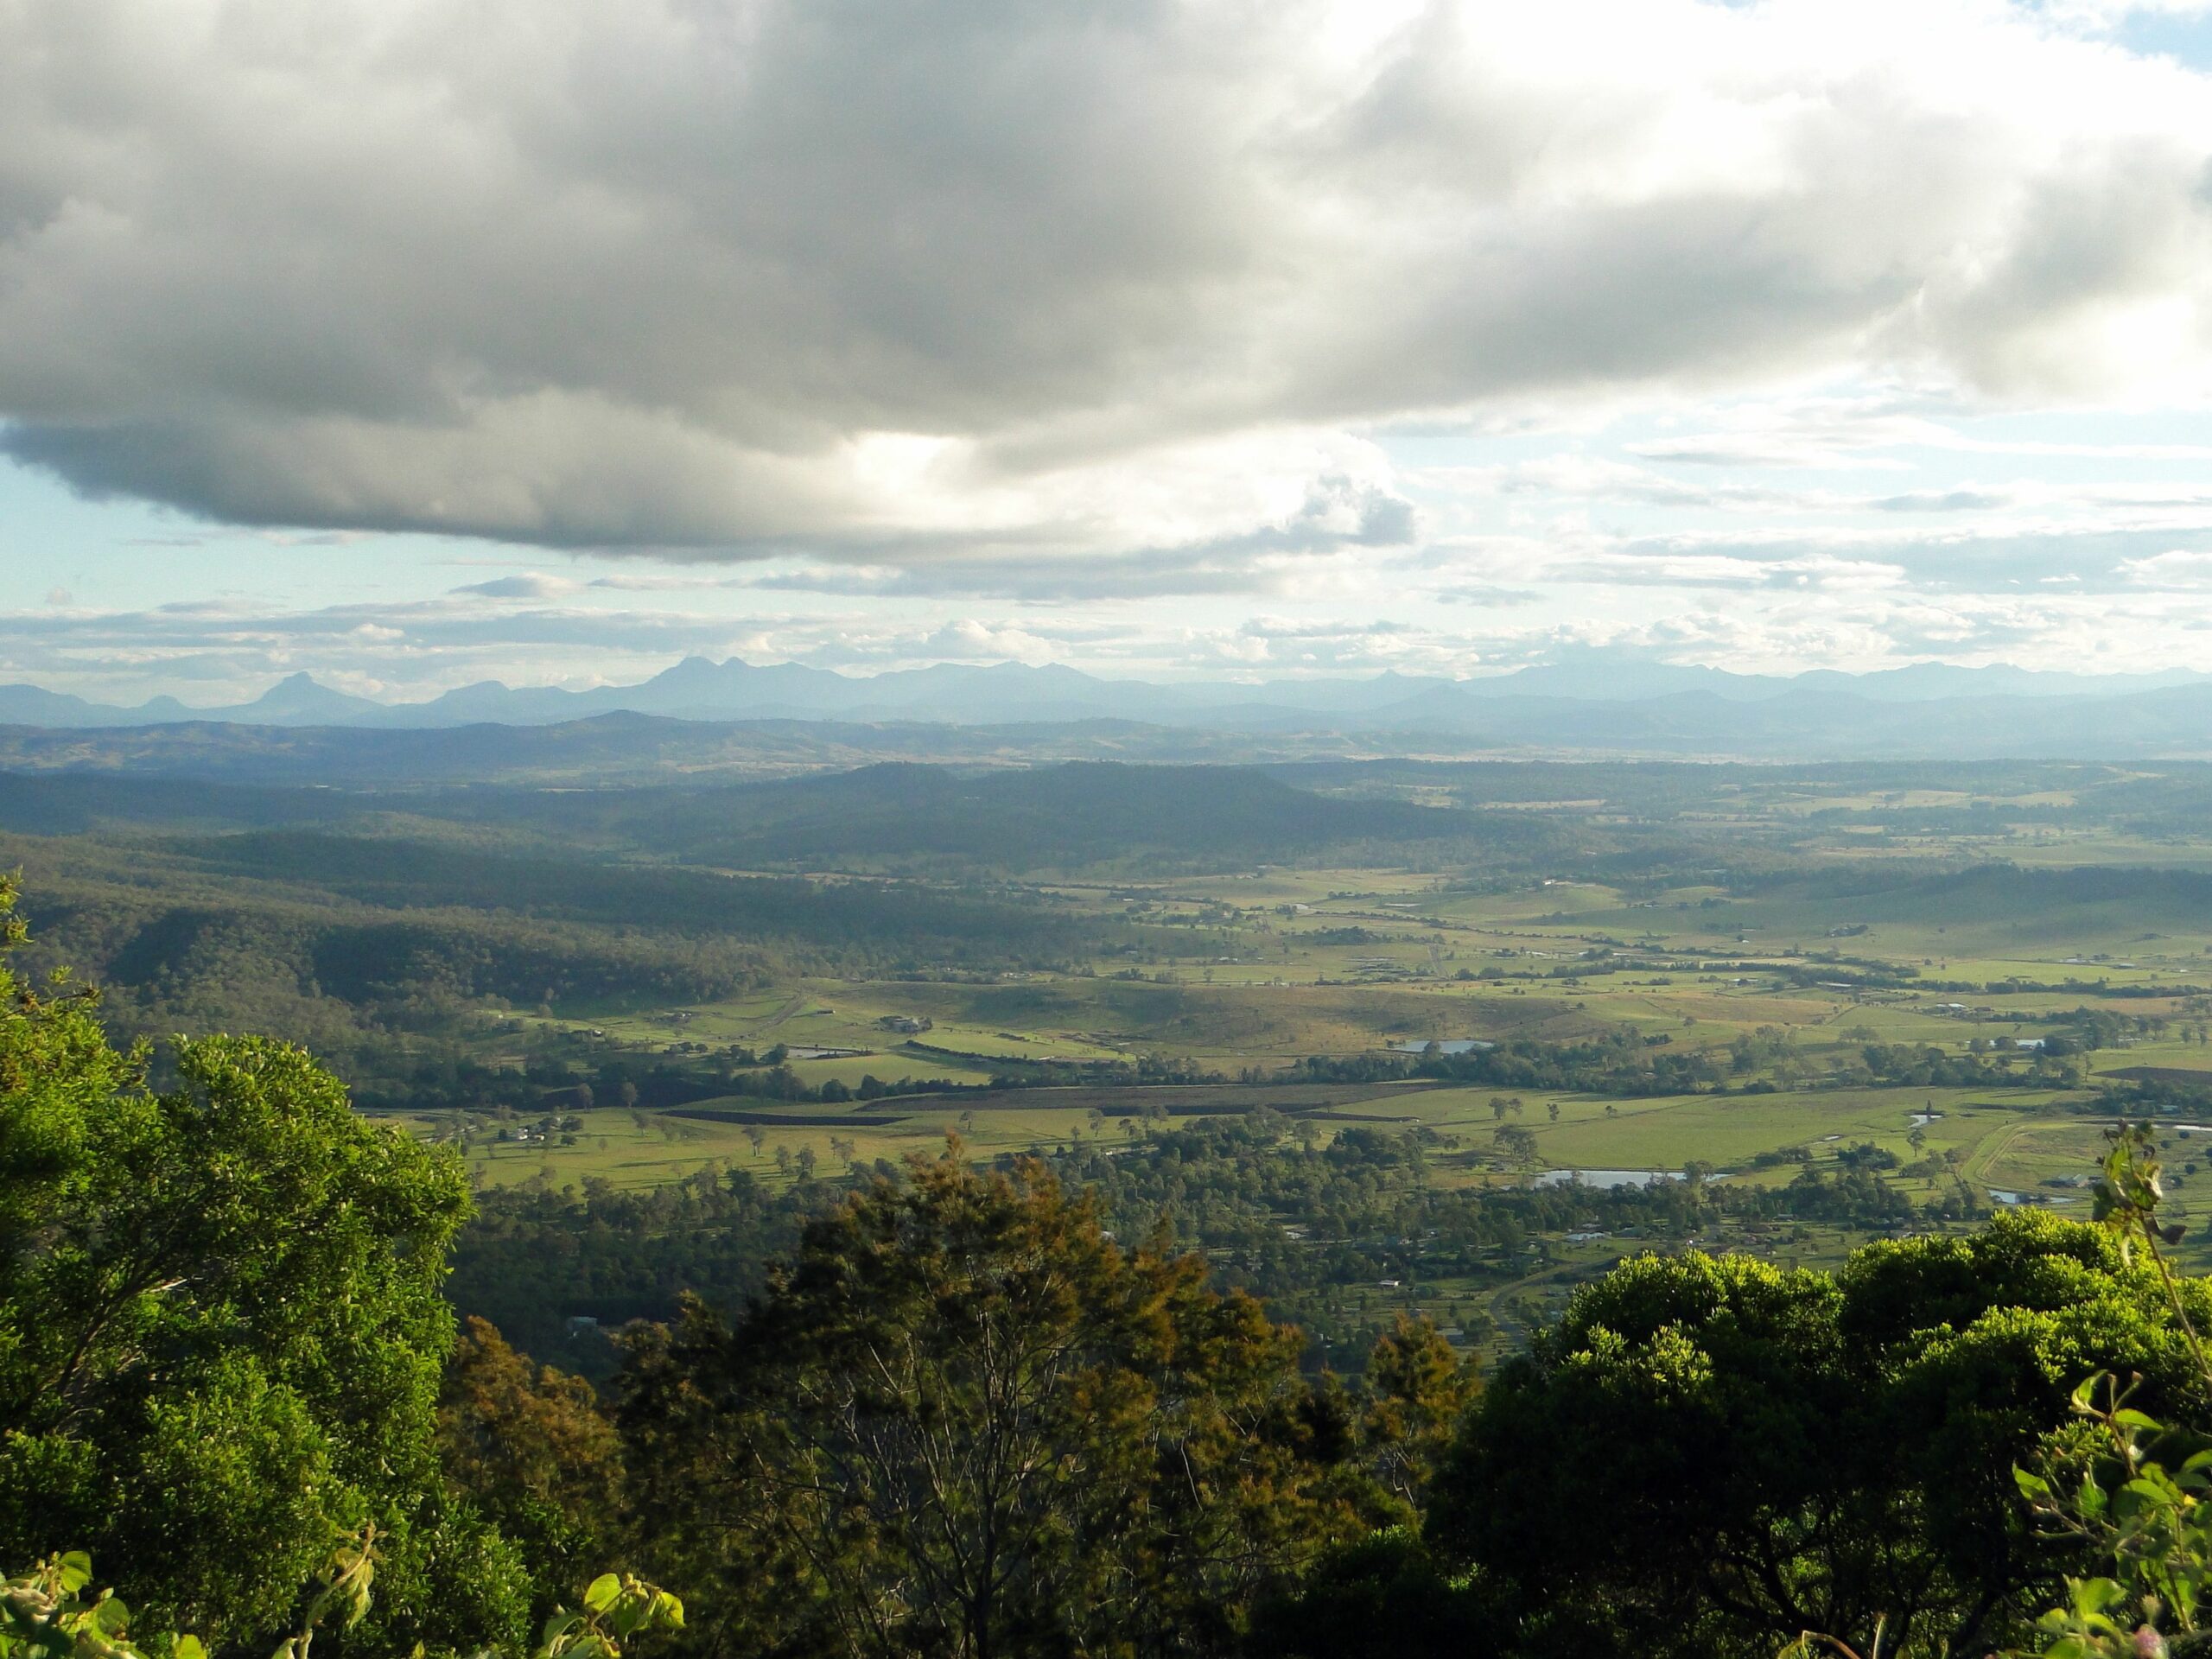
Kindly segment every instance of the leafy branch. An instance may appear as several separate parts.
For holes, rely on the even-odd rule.
[[[110,1588],[92,1592],[92,1566],[86,1553],[76,1551],[46,1558],[27,1572],[0,1582],[0,1659],[149,1659],[149,1652],[129,1637],[130,1609]],[[683,1608],[678,1598],[630,1573],[606,1573],[589,1584],[579,1610],[556,1609],[530,1659],[621,1659],[624,1643],[640,1634],[683,1627]],[[327,1623],[348,1630],[359,1624],[368,1612],[378,1554],[374,1526],[340,1543],[302,1614],[298,1629],[278,1643],[271,1659],[307,1659],[315,1636]],[[175,1633],[154,1646],[168,1659],[207,1659],[197,1636]],[[487,1650],[474,1659],[498,1659]]]
[[[2105,1573],[2065,1579],[2066,1600],[2038,1618],[2038,1659],[2153,1659],[2212,1649],[2212,1632],[2204,1624],[2212,1580],[2212,1449],[2191,1452],[2173,1469],[2154,1452],[2175,1439],[2166,1426],[2128,1403],[2141,1382],[2101,1373],[2084,1381],[2072,1394],[2072,1408],[2092,1428],[2086,1465],[2072,1484],[2016,1468],[2018,1487],[2050,1537],[2069,1540],[2109,1567]],[[2164,1192],[2154,1135],[2148,1122],[2115,1128],[2095,1192],[2094,1219],[2113,1231],[2126,1262],[2143,1249],[2156,1271],[2198,1373],[2212,1390],[2212,1366],[2164,1249],[2180,1241],[2184,1230],[2158,1219]]]

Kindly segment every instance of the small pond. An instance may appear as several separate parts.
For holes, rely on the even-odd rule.
[[[1532,1184],[1538,1186],[1554,1186],[1576,1183],[1599,1190],[1649,1185],[1682,1179],[1677,1172],[1657,1170],[1583,1168],[1559,1168],[1544,1171],[1535,1178]]]

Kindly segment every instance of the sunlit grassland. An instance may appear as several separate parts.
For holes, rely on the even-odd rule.
[[[1922,1128],[1926,1151],[1958,1147],[1967,1154],[1969,1173],[1992,1132],[2048,1113],[2064,1097],[2037,1092],[1930,1089],[1824,1089],[1758,1094],[1708,1094],[1613,1100],[1571,1094],[1455,1087],[1350,1108],[1378,1119],[1408,1119],[1459,1139],[1465,1147],[1486,1150],[1501,1125],[1520,1125],[1532,1131],[1541,1162],[1548,1167],[1677,1171],[1694,1160],[1758,1178],[1749,1166],[1758,1154],[1803,1147],[1816,1154],[1832,1154],[1836,1145],[1872,1142],[1909,1162],[1924,1155],[1910,1143],[1914,1128]],[[1518,1098],[1520,1106],[1500,1117],[1491,1103]],[[1774,1179],[1786,1180],[1796,1173],[1793,1164],[1775,1166]],[[1936,1113],[1935,1122],[1917,1127],[1910,1119],[1917,1113]]]
[[[1319,1106],[1328,1116],[1290,1123],[1320,1146],[1359,1122],[1395,1132],[1418,1125],[1446,1137],[1434,1156],[1434,1179],[1445,1185],[1521,1179],[1495,1166],[1493,1135],[1504,1122],[1530,1129],[1542,1168],[1677,1170],[1696,1160],[1758,1182],[1785,1182],[1797,1173],[1795,1161],[1755,1169],[1758,1154],[1802,1148],[1818,1160],[1832,1159],[1838,1147],[1872,1142],[1910,1163],[1927,1153],[1958,1148],[1967,1179],[1984,1186],[2031,1188],[2048,1176],[2087,1169],[2102,1127],[2096,1120],[2058,1112],[2060,1096],[1958,1090],[1813,1090],[1755,1095],[1700,1095],[1609,1101],[1580,1095],[1402,1086],[1386,1090],[1288,1086],[1180,1091],[1182,1112],[1237,1114],[1265,1103],[1297,1112]],[[791,1176],[775,1154],[812,1147],[823,1174],[845,1172],[833,1143],[848,1143],[863,1161],[933,1153],[956,1132],[976,1157],[1090,1141],[1114,1147],[1150,1130],[1139,1118],[1156,1090],[1103,1089],[899,1097],[870,1107],[722,1097],[687,1110],[743,1112],[761,1135],[756,1149],[742,1123],[601,1108],[587,1112],[574,1145],[498,1141],[488,1127],[469,1138],[467,1157],[487,1185],[513,1185],[541,1176],[556,1190],[592,1174],[621,1185],[647,1185],[689,1173],[709,1160],[773,1182]],[[1911,1114],[1935,1112],[1915,1149]],[[1520,1108],[1498,1117],[1491,1099],[1518,1097]]]
[[[2088,1166],[2100,1126],[2063,1109],[2068,1097],[2025,1090],[1809,1087],[1871,1042],[1963,1050],[1973,1039],[2046,1034],[2055,1016],[2086,1004],[2126,1016],[2189,1017],[2180,999],[2099,993],[2212,981],[2212,931],[2140,902],[2075,904],[2049,913],[1981,914],[1969,893],[1910,916],[1870,914],[1852,897],[1770,899],[1688,884],[1648,898],[1598,882],[1567,880],[1482,893],[1414,871],[1268,869],[1244,874],[1122,884],[1065,882],[1052,889],[1100,914],[1178,919],[1144,955],[992,978],[805,978],[698,1006],[563,1021],[646,1050],[855,1050],[790,1062],[804,1084],[934,1079],[974,1084],[1023,1061],[1116,1062],[1147,1055],[1223,1074],[1276,1077],[1287,1091],[1296,1060],[1461,1038],[1570,1042],[1628,1029],[1674,1049],[1721,1049],[1747,1033],[1779,1030],[1788,1040],[1778,1090],[1612,1100],[1519,1090],[1542,1166],[1676,1170],[1694,1160],[1759,1183],[1787,1182],[1798,1166],[1752,1160],[1801,1147],[1824,1161],[1840,1146],[1872,1141],[1909,1162],[1950,1150],[1970,1185],[2022,1191]],[[778,1155],[811,1147],[822,1173],[843,1172],[831,1137],[865,1162],[933,1150],[956,1128],[977,1156],[1101,1137],[1115,1144],[1141,1091],[1100,1090],[900,1099],[863,1111],[858,1103],[776,1103],[735,1092],[718,1106],[765,1116],[757,1148],[739,1125],[596,1111],[572,1147],[472,1142],[469,1156],[486,1182],[648,1184],[714,1160],[772,1181],[791,1178]],[[1400,1128],[1417,1123],[1452,1141],[1432,1162],[1438,1181],[1518,1179],[1497,1162],[1491,1088],[1339,1091],[1329,1107]],[[1818,976],[1823,956],[1915,970],[1923,982],[1971,981],[1989,989],[1857,988],[1789,984],[1776,963]],[[2085,1056],[2094,1074],[2141,1065],[2212,1070],[2212,1048],[2169,1035]],[[1678,959],[1605,973],[1600,951]],[[2069,981],[2075,988],[2014,992],[2005,982]],[[1254,1096],[1231,1089],[1205,1097],[1244,1110]],[[1947,1001],[1991,1011],[1989,1019],[1936,1011]],[[898,1016],[931,1023],[918,1034],[886,1028]],[[1936,1112],[1913,1147],[1910,1114]],[[1310,1125],[1323,1142],[1344,1126],[1332,1117]]]
[[[893,1049],[881,1021],[898,1015],[933,1020],[930,1046],[993,1058],[1103,1058],[1139,1051],[1218,1062],[1342,1051],[1419,1038],[1525,1033],[1558,1039],[1600,1023],[1630,1021],[1646,1030],[1830,1024],[1848,1007],[1853,1024],[1879,1021],[1886,1039],[1941,1040],[1940,1031],[1810,987],[1778,989],[1758,970],[1697,972],[1701,962],[1798,961],[1817,973],[1819,952],[1909,968],[1928,981],[2082,982],[2081,990],[2007,999],[2007,1007],[2037,1013],[2092,995],[2096,985],[2148,988],[2212,980],[2212,929],[2154,927],[2143,906],[2073,906],[2059,915],[1862,919],[1851,900],[1731,899],[1707,909],[1713,889],[1675,889],[1685,897],[1630,903],[1616,888],[1566,880],[1499,894],[1452,892],[1402,873],[1332,870],[1163,886],[1158,903],[1236,905],[1137,962],[1100,959],[1083,972],[1038,973],[982,985],[928,981],[815,981],[685,1010],[601,1016],[595,1025],[627,1041],[683,1038],[719,1046]],[[1605,974],[1586,952],[1675,954],[1686,959],[1657,970]],[[1122,888],[1089,893],[1103,913],[1119,913]],[[1310,892],[1312,899],[1274,902],[1274,888]],[[1313,909],[1287,918],[1279,910],[1294,902]],[[1336,943],[1348,927],[1366,937]]]
[[[1182,896],[1240,906],[1302,904],[1321,906],[1338,901],[1338,894],[1392,899],[1426,893],[1440,883],[1437,875],[1403,870],[1270,866],[1257,871],[1183,877],[1154,881],[1134,880],[1106,889],[1067,887],[1062,890],[1142,893],[1153,896]]]
[[[863,1128],[825,1128],[797,1123],[769,1128],[757,1150],[738,1123],[607,1109],[583,1112],[584,1127],[571,1144],[500,1141],[490,1128],[470,1135],[462,1150],[472,1179],[488,1186],[514,1186],[541,1180],[551,1191],[581,1187],[587,1177],[604,1179],[618,1188],[649,1187],[685,1177],[710,1163],[724,1169],[741,1169],[772,1184],[796,1179],[795,1165],[779,1163],[778,1148],[794,1160],[804,1146],[814,1148],[819,1176],[843,1175],[847,1162],[834,1153],[830,1138],[851,1141],[862,1158],[901,1160],[910,1153],[939,1150],[958,1113],[949,1107],[940,1117],[918,1118]],[[444,1126],[410,1120],[423,1133],[437,1133]],[[979,1155],[992,1150],[979,1139],[973,1143]]]
[[[1356,1110],[1378,1097],[1415,1097],[1419,1091],[1399,1084],[1357,1088],[1289,1084],[1269,1088],[1081,1088],[899,1096],[870,1105],[776,1102],[741,1095],[709,1099],[671,1114],[599,1107],[580,1113],[584,1127],[564,1146],[558,1132],[543,1142],[498,1139],[532,1122],[479,1123],[464,1142],[464,1155],[475,1179],[490,1186],[515,1185],[539,1179],[555,1192],[595,1176],[620,1187],[650,1185],[686,1175],[709,1161],[773,1184],[795,1179],[795,1166],[778,1160],[779,1147],[795,1160],[803,1147],[814,1149],[819,1175],[843,1175],[849,1162],[832,1143],[846,1143],[863,1163],[937,1154],[954,1135],[976,1158],[1087,1142],[1119,1147],[1149,1129],[1141,1120],[1148,1109],[1172,1108],[1170,1122],[1214,1111],[1235,1115],[1259,1106]],[[451,1132],[449,1118],[398,1119],[416,1134],[440,1137]],[[1315,1123],[1316,1143],[1325,1145],[1344,1123],[1332,1120]],[[742,1114],[751,1123],[727,1121],[692,1113]]]

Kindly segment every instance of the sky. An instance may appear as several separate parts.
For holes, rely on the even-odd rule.
[[[1822,3],[1434,0],[0,0],[0,677],[111,700],[236,701],[302,669],[346,690],[406,700],[482,679],[577,686],[640,679],[690,653],[873,671],[938,661],[1052,663],[1148,678],[1502,671],[1579,646],[1768,673],[1938,660],[2111,672],[2212,666],[2212,14],[2192,1],[1824,0]]]

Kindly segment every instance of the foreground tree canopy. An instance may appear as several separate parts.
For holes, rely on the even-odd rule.
[[[215,1038],[181,1046],[175,1090],[149,1091],[142,1056],[118,1052],[105,1039],[90,1000],[62,985],[31,986],[0,966],[0,1560],[17,1564],[72,1548],[130,1567],[129,1594],[152,1627],[192,1630],[213,1649],[253,1646],[286,1625],[302,1588],[328,1560],[334,1539],[372,1523],[381,1535],[380,1596],[358,1640],[403,1652],[417,1641],[453,1647],[520,1639],[528,1587],[509,1548],[441,1479],[435,1410],[454,1320],[439,1292],[447,1253],[469,1205],[456,1160],[354,1116],[340,1085],[300,1050],[267,1039]],[[16,944],[12,887],[0,884],[0,925]]]
[[[1122,1249],[1038,1166],[985,1176],[948,1159],[918,1169],[905,1187],[880,1185],[811,1227],[793,1267],[734,1323],[701,1307],[639,1354],[623,1409],[644,1510],[664,1518],[653,1564],[725,1616],[725,1651],[949,1655],[1219,1651],[1254,1594],[1358,1524],[1350,1426],[1300,1380],[1297,1332],[1270,1322],[1250,1298],[1206,1290],[1199,1260]]]
[[[1978,1236],[1916,1238],[1863,1248],[1838,1274],[1782,1270],[1747,1258],[1646,1258],[1626,1263],[1576,1295],[1560,1324],[1495,1378],[1438,1478],[1429,1537],[1445,1559],[1478,1566],[1487,1600],[1509,1611],[1522,1647],[1592,1654],[1769,1656],[1804,1630],[1836,1633],[1866,1652],[1877,1619],[1885,1622],[1885,1652],[1984,1652],[2053,1601],[2063,1559],[2032,1535],[2012,1474],[2069,1415],[2071,1389],[2093,1371],[2142,1375],[2145,1405],[2203,1422],[2206,1391],[2157,1275],[2099,1229],[2024,1211],[2000,1216]],[[2212,1296],[2198,1283],[2185,1290],[2199,1325],[2212,1321]]]

